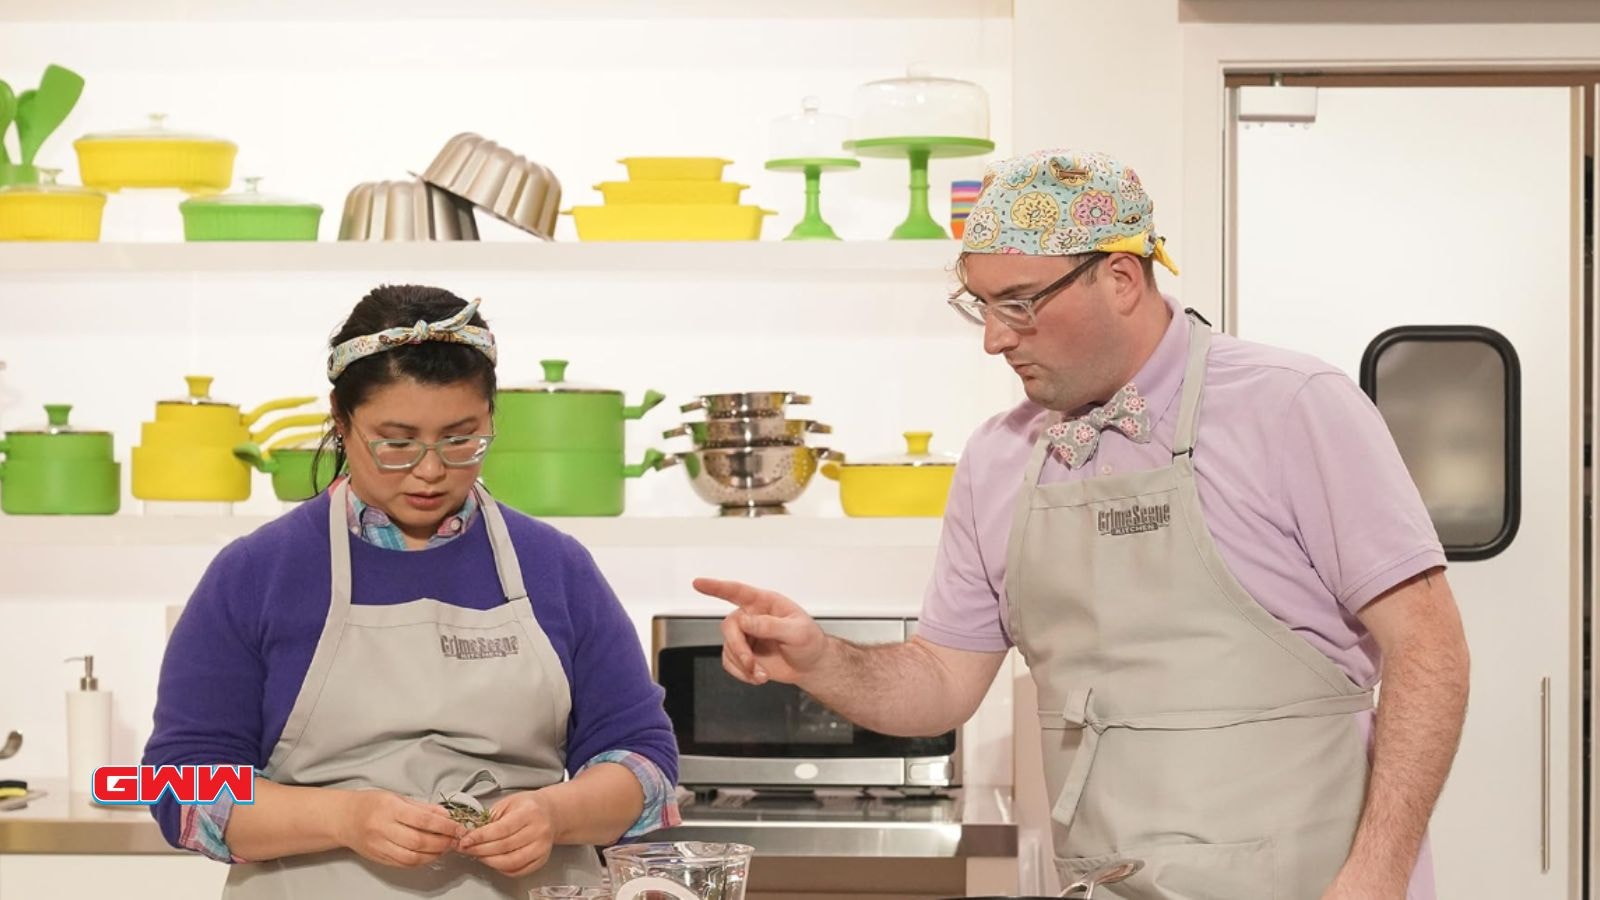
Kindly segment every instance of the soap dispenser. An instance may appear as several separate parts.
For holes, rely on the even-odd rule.
[[[68,657],[67,662],[84,662],[83,673],[76,690],[67,692],[68,794],[90,795],[92,791],[94,771],[98,768],[111,763],[112,697],[111,691],[101,691],[94,673],[94,656]]]

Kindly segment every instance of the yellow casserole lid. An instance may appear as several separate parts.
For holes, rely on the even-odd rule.
[[[192,142],[237,147],[231,141],[207,135],[174,131],[165,126],[166,114],[152,112],[149,116],[149,123],[145,127],[86,134],[74,142],[75,146],[79,143],[112,142],[168,141]]]
[[[58,169],[39,168],[40,183],[34,184],[13,184],[0,187],[0,197],[25,195],[78,196],[99,198],[103,201],[105,193],[81,186],[58,184],[57,179],[62,171]]]

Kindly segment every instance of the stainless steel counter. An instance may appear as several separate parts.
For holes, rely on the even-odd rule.
[[[1009,792],[990,789],[967,789],[949,797],[901,797],[890,792],[806,794],[789,796],[722,791],[713,798],[681,798],[683,825],[651,836],[662,840],[729,841],[750,844],[763,856],[942,858],[1016,857],[1018,840]]]
[[[167,844],[148,809],[142,806],[96,807],[82,794],[68,797],[66,779],[28,779],[31,789],[45,791],[45,797],[30,802],[24,809],[0,811],[0,853],[39,854],[182,854]]]
[[[943,798],[901,798],[881,792],[870,796],[830,793],[813,796],[773,796],[727,791],[710,800],[683,796],[684,824],[650,836],[662,840],[730,841],[751,844],[764,856],[964,859],[1016,857],[1018,840],[1008,792],[971,789]],[[94,808],[83,795],[68,798],[65,779],[29,780],[32,787],[48,793],[24,809],[0,812],[0,853],[55,854],[179,854],[165,840],[145,807]]]

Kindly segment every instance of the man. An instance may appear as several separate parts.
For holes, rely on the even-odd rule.
[[[1154,281],[1154,262],[1176,271],[1153,227],[1151,203],[1134,172],[1102,154],[1056,150],[993,165],[967,225],[956,309],[983,327],[984,350],[1014,368],[1029,400],[979,427],[958,466],[917,637],[901,645],[863,647],[826,636],[797,604],[771,591],[703,578],[695,587],[738,606],[724,621],[724,666],[741,680],[792,682],[862,726],[892,734],[936,734],[962,724],[980,703],[1011,644],[1021,650],[1037,685],[1057,868],[1065,881],[1116,855],[1144,859],[1140,874],[1100,892],[1120,898],[1422,899],[1434,896],[1423,836],[1459,740],[1467,693],[1467,651],[1436,532],[1378,412],[1348,377],[1316,359],[1219,335],[1163,297]],[[1384,689],[1373,727],[1373,688],[1381,671]]]

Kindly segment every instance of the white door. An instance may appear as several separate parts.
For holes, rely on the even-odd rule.
[[[1567,88],[1326,88],[1319,91],[1316,121],[1308,130],[1279,125],[1237,126],[1235,304],[1229,330],[1246,339],[1286,346],[1321,357],[1355,376],[1370,340],[1395,325],[1484,325],[1506,336],[1521,359],[1520,530],[1502,553],[1486,560],[1451,563],[1448,575],[1462,609],[1473,657],[1472,692],[1463,745],[1432,825],[1439,898],[1502,896],[1560,898],[1569,896],[1575,782],[1570,775],[1576,709],[1573,638],[1578,586],[1578,458],[1575,271],[1574,105]],[[1549,768],[1543,767],[1541,687],[1549,679]]]

